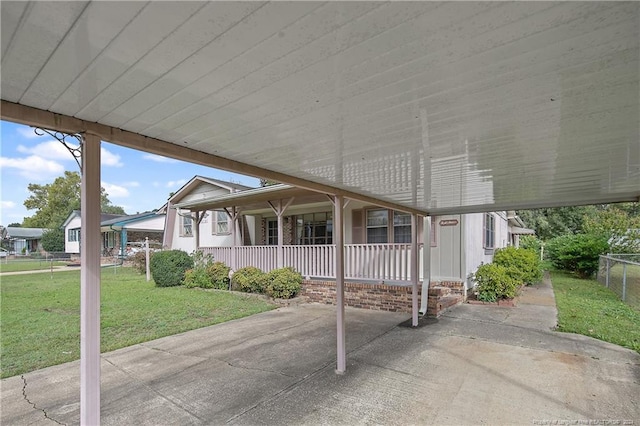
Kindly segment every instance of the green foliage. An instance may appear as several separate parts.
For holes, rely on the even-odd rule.
[[[185,275],[183,282],[183,285],[188,288],[200,287],[201,288],[212,288],[212,284],[210,279],[207,274],[206,269],[200,267],[198,268],[190,269],[186,270]]]
[[[612,253],[623,253],[627,254],[640,253],[640,216],[633,216],[633,205],[638,203],[626,203],[623,205],[605,205],[592,216],[585,218],[584,229],[585,233],[592,234],[607,240],[610,245],[609,251]],[[625,208],[626,205],[632,206]]]
[[[478,268],[473,277],[477,285],[478,299],[487,302],[494,302],[500,299],[511,298],[515,297],[519,286],[518,282],[511,276],[507,268],[497,264],[492,263],[490,264],[481,264]]]
[[[64,229],[58,228],[53,228],[43,232],[41,243],[42,243],[42,248],[48,252],[65,252],[65,236]]]
[[[293,297],[300,291],[302,283],[302,275],[293,268],[291,267],[286,267],[284,268],[277,269],[270,271],[267,275],[267,280],[266,293],[273,298],[279,298],[288,299]]]
[[[517,211],[517,215],[526,223],[528,227],[535,230],[538,237],[544,241],[548,240],[561,235],[573,233],[578,233],[582,231],[585,218],[595,213],[597,207],[593,206],[576,206],[572,207],[546,208],[539,209],[523,210]]]
[[[570,234],[557,237],[548,242],[546,246],[548,255],[552,263],[556,268],[577,273],[581,277],[590,277],[597,271],[599,262],[599,255],[607,253],[609,246],[606,237],[600,235],[586,234]]]
[[[24,202],[24,206],[30,210],[36,210],[35,215],[24,219],[22,227],[49,228],[53,229],[59,227],[73,210],[80,209],[80,201],[81,179],[80,174],[76,172],[65,171],[64,175],[55,179],[52,183],[43,185],[37,184],[28,184],[28,190],[31,194]],[[108,200],[108,195],[102,187],[101,190],[101,207],[103,213],[120,214],[125,214],[124,210],[119,206],[115,206]]]
[[[193,268],[194,264],[193,260],[186,252],[179,250],[168,250],[154,253],[150,260],[150,272],[155,282],[158,287],[167,287],[181,285],[184,279],[187,270]]]
[[[234,272],[232,279],[232,287],[234,290],[253,293],[264,293],[267,282],[267,277],[265,273],[256,267],[249,266],[247,267],[241,268]]]
[[[519,242],[520,248],[521,248],[533,251],[540,257],[541,249],[544,243],[534,235],[521,235]]]
[[[507,268],[509,274],[513,278],[520,284],[532,284],[539,281],[542,277],[541,271],[541,267],[538,255],[534,251],[522,248],[516,248],[512,246],[496,250],[493,259],[493,263]]]
[[[229,288],[229,274],[230,268],[222,262],[218,261],[210,264],[206,267],[206,273],[213,288],[221,289],[225,290]]]

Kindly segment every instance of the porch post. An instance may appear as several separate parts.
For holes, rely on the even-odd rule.
[[[277,265],[278,268],[284,268],[283,238],[284,240],[283,217],[284,211],[282,207],[282,200],[279,200],[278,203],[277,224],[278,238]]]
[[[418,288],[419,276],[418,272],[419,256],[417,239],[418,241],[417,224],[418,217],[415,213],[411,215],[411,272],[410,270],[412,285],[412,326],[415,327],[418,325]]]
[[[336,374],[344,374],[346,370],[346,347],[345,330],[344,307],[344,231],[343,226],[344,208],[344,197],[340,195],[336,195],[334,205],[334,224],[333,235],[336,247],[335,252],[336,290],[337,320],[337,363]]]
[[[85,425],[99,425],[100,421],[100,271],[100,222],[101,212],[100,157],[101,141],[97,136],[89,134],[83,135],[82,154],[81,209],[81,259],[82,263],[81,272],[81,317],[80,407],[80,424]]]
[[[431,216],[426,216],[423,220],[423,279],[421,295],[421,302],[420,313],[426,315],[428,307],[428,294],[431,275],[430,271],[431,257]]]

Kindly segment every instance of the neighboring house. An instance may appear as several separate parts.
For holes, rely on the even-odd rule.
[[[125,257],[132,254],[132,243],[137,244],[138,249],[147,237],[155,246],[159,246],[162,242],[164,233],[165,217],[164,211],[165,205],[160,210],[110,219],[101,222],[103,256],[116,256]]]
[[[234,242],[230,219],[223,210],[215,211],[192,211],[173,207],[179,203],[190,202],[220,197],[252,189],[249,187],[238,184],[200,176],[195,176],[170,197],[164,209],[166,216],[163,246],[169,248],[182,250],[190,253],[200,246],[232,246]],[[250,237],[254,232],[246,230],[254,227],[253,218],[249,218],[238,223],[244,226],[238,228],[238,234],[243,231],[247,238],[244,242],[251,245],[255,240]]]
[[[179,199],[172,200],[174,210],[180,211],[183,219],[198,215],[213,219],[209,222],[201,222],[197,229],[201,237],[199,247],[235,269],[252,264],[266,271],[279,266],[292,266],[309,278],[328,279],[333,277],[333,205],[326,195],[286,185],[276,185],[219,195],[202,193],[202,185],[183,186]],[[344,222],[345,260],[345,275],[346,279],[393,283],[406,282],[409,278],[409,252],[411,236],[411,215],[356,201],[350,200],[345,209]],[[533,232],[525,229],[513,212],[491,212],[432,217],[429,246],[431,251],[431,282],[458,282],[466,288],[473,286],[470,276],[482,262],[491,262],[495,249],[518,243],[517,235]],[[165,241],[172,241],[168,247],[195,250],[194,229],[184,227],[165,232]],[[224,221],[226,230],[232,230],[234,212],[238,213],[235,242],[226,232],[225,237],[216,239],[216,221]],[[421,251],[423,246],[422,223],[420,219],[418,232]],[[187,222],[191,227],[195,223],[193,219]]]
[[[27,255],[41,251],[42,247],[41,240],[45,229],[40,228],[5,227],[2,231],[2,240],[9,240],[11,247],[10,251],[18,255],[22,254]]]
[[[65,253],[74,254],[80,254],[81,226],[81,217],[80,210],[73,210],[61,226],[64,230],[65,236]],[[101,213],[101,222],[126,216],[127,215],[109,214]]]

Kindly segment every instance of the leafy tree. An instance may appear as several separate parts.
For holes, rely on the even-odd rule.
[[[527,226],[535,230],[538,237],[544,241],[548,240],[561,235],[578,233],[582,231],[585,218],[593,215],[596,211],[596,206],[575,206],[571,207],[547,208],[527,210],[521,210],[517,212]]]
[[[279,184],[279,182],[272,180],[261,178],[260,179],[260,186],[263,187]]]
[[[606,253],[609,249],[609,245],[606,238],[593,234],[569,234],[557,237],[548,242],[547,246],[549,257],[555,267],[559,269],[575,272],[580,276],[584,278],[590,277],[598,270],[599,264],[599,256]]]
[[[43,233],[42,240],[42,248],[48,252],[65,252],[65,237],[64,230],[60,228],[54,228],[48,230]]]
[[[59,227],[73,210],[80,208],[81,180],[80,174],[76,172],[65,171],[64,176],[56,178],[53,183],[44,185],[34,184],[29,184],[28,189],[31,194],[24,202],[25,207],[30,210],[36,210],[35,215],[25,218],[22,225],[25,227],[46,228],[53,229]],[[104,188],[101,188],[101,208],[103,213],[120,214],[126,214],[122,208],[111,203]]]
[[[6,226],[9,227],[21,227],[21,224],[16,222],[17,223],[11,223],[8,225]]]
[[[583,226],[586,233],[598,236],[608,241],[610,245],[609,249],[611,253],[640,253],[640,215],[634,215],[633,205],[638,203],[624,203],[627,205],[606,205],[597,210],[595,214],[586,218]]]

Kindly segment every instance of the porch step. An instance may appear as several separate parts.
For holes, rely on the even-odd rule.
[[[451,294],[451,288],[443,286],[430,286],[428,295],[431,296],[437,297],[439,298],[447,296]]]
[[[427,308],[427,317],[438,317],[450,308],[458,305],[463,303],[464,299],[462,295],[456,294],[450,294],[443,296],[432,296],[430,292]]]

